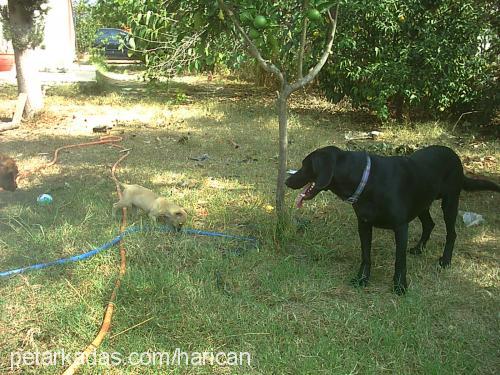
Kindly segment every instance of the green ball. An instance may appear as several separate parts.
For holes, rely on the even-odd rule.
[[[254,19],[254,26],[258,28],[262,28],[266,27],[267,23],[267,21],[265,17],[261,15],[257,15]]]

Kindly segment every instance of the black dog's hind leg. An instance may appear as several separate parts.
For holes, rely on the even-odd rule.
[[[443,198],[441,206],[443,211],[443,214],[447,232],[446,237],[446,241],[442,257],[439,260],[440,266],[444,268],[449,266],[451,263],[452,254],[456,237],[455,224],[458,211],[459,196],[459,192],[447,195]]]
[[[358,273],[357,277],[351,280],[352,284],[356,286],[366,286],[370,277],[371,257],[372,228],[372,224],[365,223],[358,220],[358,231],[361,243],[361,255],[362,261]]]
[[[408,224],[403,224],[398,228],[394,230],[395,234],[396,249],[395,272],[393,280],[394,282],[394,291],[399,295],[404,294],[407,288],[406,273],[406,255],[408,239]]]
[[[421,254],[425,248],[426,244],[430,237],[432,231],[435,225],[430,214],[429,209],[427,209],[418,216],[421,222],[422,226],[422,234],[420,239],[416,245],[408,251],[412,254]]]

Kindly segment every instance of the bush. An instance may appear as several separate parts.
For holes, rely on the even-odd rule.
[[[398,0],[358,1],[349,1],[342,10],[334,56],[322,72],[320,79],[321,86],[331,100],[338,101],[347,95],[355,106],[365,106],[375,111],[382,120],[391,117],[402,119],[404,114],[437,116],[470,111],[481,111],[483,121],[487,121],[498,107],[498,83],[495,77],[498,73],[497,56],[498,36],[495,31],[496,4],[489,0]]]

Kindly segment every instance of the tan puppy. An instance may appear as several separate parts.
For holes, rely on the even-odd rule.
[[[179,230],[185,222],[187,218],[187,213],[183,208],[167,200],[166,198],[160,197],[150,190],[138,185],[120,184],[123,188],[122,198],[117,202],[113,204],[113,216],[115,216],[117,209],[136,207],[145,211],[154,222],[160,217],[177,230]]]

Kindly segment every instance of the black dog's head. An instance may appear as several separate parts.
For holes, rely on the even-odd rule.
[[[302,167],[294,174],[289,177],[285,182],[288,187],[294,189],[299,189],[305,187],[299,195],[296,201],[297,207],[302,207],[303,201],[312,199],[321,191],[327,189],[331,183],[334,172],[335,156],[339,150],[335,147],[331,146],[316,150],[309,154],[302,162]]]

